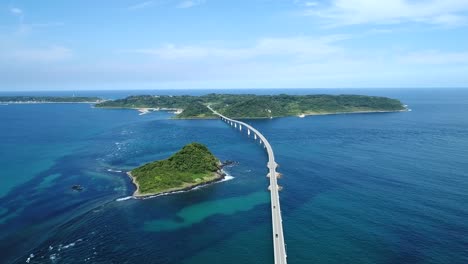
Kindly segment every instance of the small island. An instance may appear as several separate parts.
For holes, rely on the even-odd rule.
[[[207,147],[199,143],[190,143],[182,148],[182,149],[167,159],[163,160],[155,161],[134,169],[128,173],[137,188],[133,195],[135,197],[140,197],[149,196],[191,189],[197,186],[214,182],[223,179],[225,175],[222,170],[223,164],[209,151]]]
[[[405,111],[406,108],[399,100],[385,97],[375,96],[353,95],[326,95],[322,94],[314,95],[289,95],[285,94],[273,95],[235,94],[209,94],[201,96],[191,96],[187,95],[175,96],[155,96],[149,95],[131,96],[126,98],[106,101],[96,105],[96,107],[113,108],[153,109],[160,110],[169,109],[178,110],[174,118],[179,119],[197,119],[218,118],[206,107],[209,105],[218,112],[230,118],[271,118],[289,116],[296,116],[303,117],[307,115],[320,115],[327,114],[350,113],[389,112]]]

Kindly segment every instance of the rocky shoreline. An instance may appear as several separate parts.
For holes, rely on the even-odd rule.
[[[184,186],[172,188],[164,191],[152,193],[148,193],[140,194],[140,188],[136,179],[131,173],[131,171],[126,173],[131,179],[133,184],[136,188],[132,196],[133,198],[138,199],[142,199],[159,196],[177,193],[189,191],[197,187],[205,186],[223,180],[227,175],[223,169],[224,167],[234,165],[236,164],[236,162],[227,160],[228,161],[223,162],[219,164],[219,169],[212,174],[214,178],[209,180],[197,183],[189,184],[188,186]]]

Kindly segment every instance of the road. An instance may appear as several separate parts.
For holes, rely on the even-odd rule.
[[[272,224],[274,253],[274,264],[287,264],[287,256],[285,248],[282,220],[279,197],[279,191],[280,187],[277,182],[277,175],[276,169],[278,165],[275,160],[273,149],[268,141],[258,130],[246,123],[226,117],[212,109],[209,105],[208,107],[213,113],[217,115],[224,121],[240,130],[244,129],[244,130],[253,132],[259,139],[267,151],[268,157],[268,161],[267,165],[269,172],[268,177],[269,175],[270,185],[269,187],[271,198]]]

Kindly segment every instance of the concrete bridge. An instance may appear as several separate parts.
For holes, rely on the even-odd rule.
[[[281,175],[275,171],[278,165],[275,160],[273,149],[267,139],[257,130],[248,124],[244,122],[239,121],[226,117],[212,109],[210,106],[207,107],[215,114],[219,116],[222,120],[240,131],[246,131],[249,136],[253,134],[254,139],[259,141],[264,146],[267,151],[268,157],[268,161],[267,165],[269,172],[266,177],[269,177],[270,185],[269,187],[271,198],[272,224],[274,252],[274,256],[275,264],[287,264],[287,258],[283,233],[282,219],[280,207],[279,195],[279,191],[281,188],[277,183],[277,178]]]

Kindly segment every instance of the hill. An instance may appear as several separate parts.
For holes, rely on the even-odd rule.
[[[398,100],[385,97],[356,95],[285,95],[287,94],[273,95],[233,94],[209,94],[201,96],[151,96],[147,95],[141,96],[132,96],[127,98],[103,102],[96,105],[98,107],[144,108],[150,108],[183,109],[182,113],[178,114],[175,118],[214,118],[213,114],[206,107],[209,103],[215,110],[224,115],[233,118],[266,118],[287,116],[343,113],[366,112],[382,112],[403,111],[407,108]]]
[[[198,185],[204,184],[221,179],[225,176],[221,172],[221,162],[209,151],[207,147],[199,143],[192,143],[185,146],[179,151],[167,159],[153,162],[146,164],[131,171],[130,174],[134,182],[137,186],[137,190],[134,195],[139,196],[151,195],[193,188]]]

